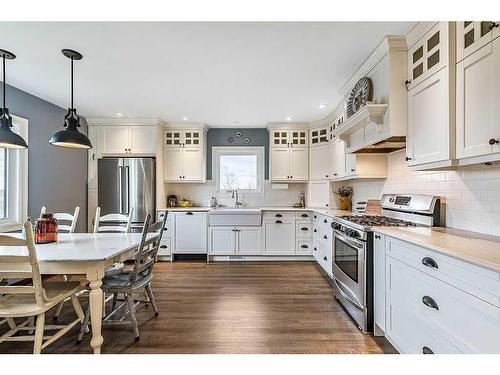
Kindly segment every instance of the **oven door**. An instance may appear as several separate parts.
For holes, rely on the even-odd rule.
[[[333,277],[336,285],[341,295],[362,310],[366,307],[365,292],[365,284],[366,246],[365,242],[348,237],[339,231],[334,231]]]

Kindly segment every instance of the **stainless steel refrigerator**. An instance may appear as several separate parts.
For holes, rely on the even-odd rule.
[[[128,215],[133,206],[132,227],[138,228],[143,224],[147,214],[151,214],[154,221],[155,217],[155,204],[156,164],[154,158],[104,158],[98,160],[98,205],[101,209],[101,216],[112,213],[119,213]]]

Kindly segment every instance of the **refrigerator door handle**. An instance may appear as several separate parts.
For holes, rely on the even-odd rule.
[[[127,209],[126,214],[129,215],[130,211],[130,170],[129,166],[127,166],[125,167],[126,173],[126,191],[127,197],[126,195],[127,203]]]
[[[118,166],[118,176],[119,184],[118,182],[119,192],[119,213],[122,214],[123,212],[123,203],[122,180],[122,172],[123,168],[122,166]]]

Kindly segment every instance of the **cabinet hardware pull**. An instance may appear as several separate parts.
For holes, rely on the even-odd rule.
[[[161,244],[160,248],[164,249],[168,247],[166,245],[162,245]]]
[[[489,141],[489,145],[494,145],[499,143],[500,141],[497,139],[491,138]]]
[[[96,161],[95,160],[95,154],[96,153],[92,154],[92,160]]]
[[[193,215],[193,213],[191,212],[186,212],[186,215]]]
[[[434,299],[432,297],[428,296],[424,296],[423,298],[422,296],[422,302],[427,306],[434,309],[439,310],[438,306]]]
[[[328,205],[330,204],[325,204],[326,207],[330,206]]]
[[[308,231],[308,228],[306,227],[302,227],[301,230],[304,231]]]
[[[327,223],[327,219],[323,219],[325,220],[322,222]]]
[[[405,161],[409,161],[413,159],[410,157],[405,157]]]
[[[380,235],[375,235],[375,239],[380,239],[381,238]]]
[[[315,229],[312,231],[315,233],[317,233],[317,230]]]
[[[314,215],[314,219],[318,218],[316,217],[318,216]]]
[[[293,176],[290,176],[291,179],[293,179]]]
[[[330,177],[327,175],[329,174],[325,175],[326,178]]]
[[[351,172],[355,172],[356,170],[355,169],[351,169]]]
[[[410,85],[411,81],[411,80],[405,80],[404,84],[408,92],[409,83]]]
[[[309,216],[306,214],[301,214],[302,219],[303,218],[307,218]]]
[[[313,250],[316,251],[317,251],[317,248],[315,246]]]
[[[301,245],[301,248],[308,248],[308,245]]]
[[[324,239],[328,239],[328,238],[325,234],[323,237]]]
[[[337,176],[339,174],[335,173],[334,172],[333,176]]]
[[[438,269],[439,268],[437,262],[433,259],[429,257],[424,257],[422,260],[422,264],[426,266],[432,268],[434,268]]]
[[[491,22],[489,26],[489,29],[492,30],[495,28],[499,27],[499,24],[495,22]]]
[[[323,260],[327,261],[328,260],[326,256],[324,256]]]
[[[432,350],[428,347],[427,346],[423,346],[422,351],[423,354],[434,354],[433,350]]]
[[[281,218],[282,216],[282,214],[276,214],[275,217],[277,217]]]
[[[282,221],[281,220],[277,220],[276,219],[275,224],[282,224]]]

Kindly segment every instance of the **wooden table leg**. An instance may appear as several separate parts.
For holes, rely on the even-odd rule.
[[[103,293],[101,289],[102,282],[100,278],[90,281],[89,285],[91,289],[89,298],[90,308],[91,325],[92,331],[92,338],[90,342],[91,347],[94,349],[94,354],[100,354],[102,345],[104,340],[101,334],[102,319],[103,303]]]

